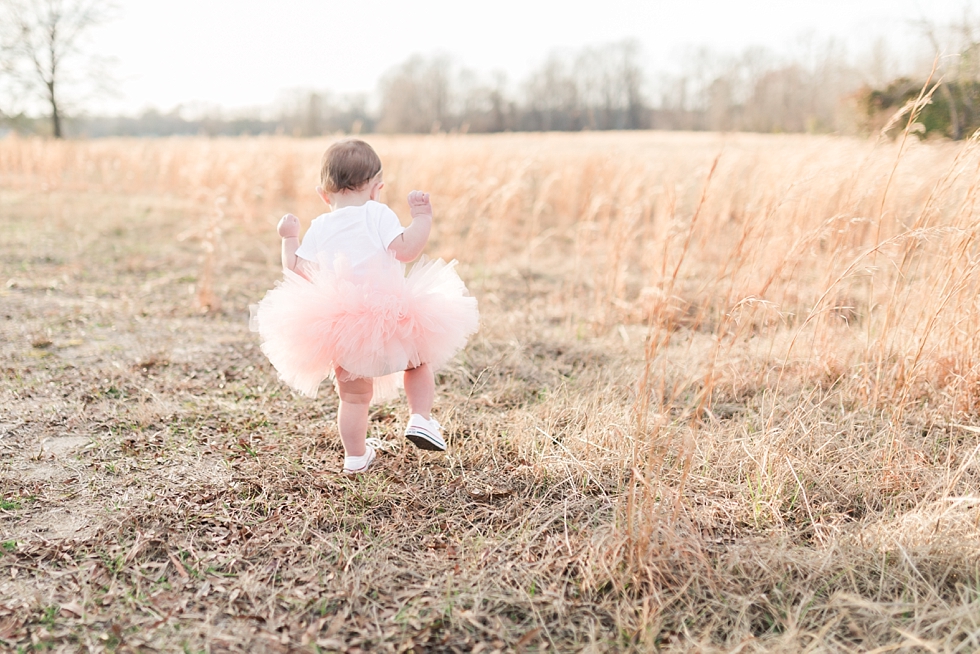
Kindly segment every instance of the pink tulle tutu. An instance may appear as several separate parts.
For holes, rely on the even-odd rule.
[[[335,367],[343,368],[353,378],[375,378],[375,399],[386,399],[396,394],[404,370],[426,363],[438,370],[458,351],[478,328],[477,300],[469,295],[454,269],[457,261],[419,260],[405,277],[404,266],[387,253],[354,268],[341,256],[331,264],[323,260],[309,281],[291,271],[252,309],[251,330],[259,332],[262,349],[287,385],[310,397],[315,397],[321,381],[333,375]]]

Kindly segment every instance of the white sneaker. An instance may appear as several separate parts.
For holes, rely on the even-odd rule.
[[[346,456],[342,473],[348,475],[360,474],[366,472],[370,467],[376,458],[376,453],[374,448],[366,444],[366,450],[364,455],[360,456]]]
[[[446,444],[441,435],[441,425],[434,419],[428,420],[418,414],[412,414],[405,432],[405,436],[414,444],[421,449],[432,451],[446,451]]]

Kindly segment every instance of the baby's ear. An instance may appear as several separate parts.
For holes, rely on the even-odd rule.
[[[324,190],[321,186],[317,186],[315,190],[317,194],[326,205],[331,205],[330,199],[328,194]]]

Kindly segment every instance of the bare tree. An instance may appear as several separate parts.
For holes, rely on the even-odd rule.
[[[37,94],[49,107],[53,134],[57,139],[63,137],[63,88],[83,58],[82,43],[86,32],[107,19],[112,6],[108,0],[0,0],[0,29],[3,33],[2,39],[9,54],[6,59],[7,65],[26,87]]]
[[[19,96],[15,87],[15,55],[14,42],[11,29],[1,21],[0,24],[0,120],[8,120],[16,103],[15,98]]]
[[[459,112],[460,131],[486,132],[500,132],[512,127],[511,121],[516,110],[515,105],[507,96],[507,82],[506,75],[499,71],[494,72],[489,78],[464,68],[457,77],[455,94]]]
[[[641,94],[642,72],[637,61],[639,48],[633,40],[596,47],[587,47],[580,52],[573,67],[583,108],[586,115],[586,126],[595,129],[636,129],[642,119],[643,101]]]
[[[639,60],[640,56],[640,47],[637,41],[629,40],[620,44],[619,49],[618,74],[624,96],[626,108],[626,121],[625,128],[630,129],[638,129],[646,127],[646,101],[643,94],[644,72]]]
[[[378,129],[385,132],[422,133],[444,129],[451,118],[452,88],[452,62],[447,56],[438,56],[428,59],[416,54],[390,71],[380,81],[381,99],[381,112]]]
[[[0,93],[6,90],[6,86],[13,71],[12,56],[7,43],[0,39]],[[8,99],[5,92],[0,97],[0,120],[4,120],[9,112]]]
[[[643,94],[644,74],[639,62],[640,50],[636,41],[627,41],[583,48],[576,52],[554,51],[544,63],[530,75],[523,85],[526,119],[523,125],[528,128],[549,130],[610,129],[636,129],[647,125],[646,104]]]
[[[553,53],[544,64],[524,82],[525,110],[528,121],[527,125],[531,130],[556,131],[578,130],[582,128],[582,115],[579,85],[576,80],[574,66],[557,53]]]

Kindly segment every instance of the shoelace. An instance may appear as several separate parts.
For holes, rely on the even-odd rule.
[[[441,440],[444,445],[445,443],[445,437],[442,433],[441,426],[439,422],[432,417],[429,421],[431,427],[433,427],[435,432],[436,437]]]
[[[370,437],[366,439],[365,443],[377,450],[387,452],[391,452],[397,450],[401,444],[393,441],[384,440],[374,437]]]

